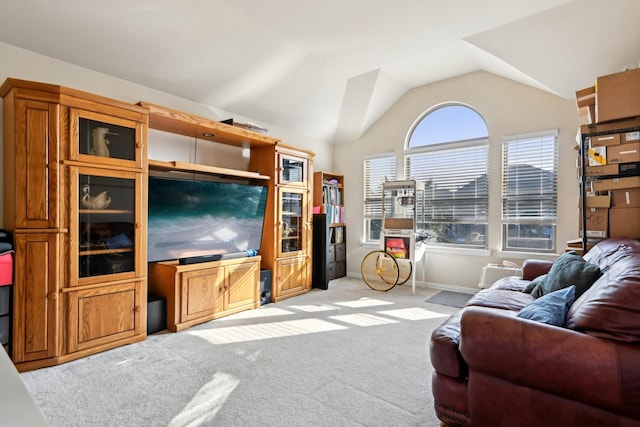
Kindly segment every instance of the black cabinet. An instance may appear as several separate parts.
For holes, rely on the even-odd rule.
[[[330,224],[327,219],[327,214],[313,214],[313,288],[328,289],[328,284],[330,280],[346,276],[346,227],[342,224]]]

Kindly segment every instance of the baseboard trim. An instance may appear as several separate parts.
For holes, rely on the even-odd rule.
[[[477,293],[480,289],[461,286],[451,285],[445,284],[441,284],[430,282],[423,282],[416,279],[416,287],[422,287],[440,290],[473,294]],[[360,274],[351,272],[353,273],[347,273],[347,277],[357,279],[362,279],[362,276]],[[410,285],[410,280],[405,285]]]

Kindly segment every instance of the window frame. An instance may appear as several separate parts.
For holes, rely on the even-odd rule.
[[[387,172],[391,173],[392,168],[392,176],[383,175],[389,180],[395,180],[397,175],[397,160],[395,151],[377,154],[364,156],[362,164],[363,166],[363,242],[371,244],[380,242],[380,238],[376,239],[372,239],[372,221],[378,220],[380,224],[380,234],[382,231],[382,201],[383,197],[382,184],[382,180],[378,179],[380,189],[378,193],[372,194],[370,182],[370,176],[367,175],[371,168],[366,164],[374,160],[388,160],[391,164],[389,168],[377,172],[377,174],[383,174]],[[379,204],[380,215],[376,218],[370,211],[375,211],[376,207],[370,208],[368,204]],[[380,197],[371,197],[377,194]]]
[[[537,132],[507,136],[503,137],[502,150],[501,205],[501,252],[513,252],[551,254],[556,253],[558,244],[557,240],[558,212],[558,178],[559,156],[559,135],[558,128]],[[542,169],[542,163],[550,163],[552,167],[552,194],[542,191],[535,195],[540,210],[537,216],[531,217],[523,217],[523,213],[518,212],[516,216],[511,216],[508,212],[513,209],[509,205],[523,200],[528,202],[529,209],[532,205],[531,200],[525,200],[520,194],[506,195],[509,185],[507,176],[509,171],[508,146],[512,144],[532,145],[532,140],[539,140],[540,146],[538,151],[540,155],[537,159],[529,158],[529,163],[539,163]],[[517,246],[510,243],[509,226],[516,226],[521,227],[522,225],[543,227],[547,226],[545,233],[551,232],[551,236],[548,240],[550,247],[531,247]],[[544,143],[553,143],[553,156],[550,161],[543,159],[542,147]],[[524,241],[528,239],[530,243],[535,244],[532,238],[527,238],[520,235],[514,237]],[[551,197],[552,204],[547,203]],[[535,238],[542,242],[543,238]],[[514,161],[511,165],[519,164]],[[544,179],[541,173],[540,180]],[[520,157],[521,162],[525,157]],[[554,141],[549,141],[550,137]]]
[[[483,217],[480,221],[475,217],[472,221],[468,216],[468,208],[463,208],[465,213],[458,218],[452,218],[448,221],[442,220],[432,220],[427,222],[446,224],[446,226],[455,229],[459,227],[471,228],[475,225],[482,225],[484,232],[483,240],[479,239],[477,244],[470,242],[448,242],[430,241],[428,245],[436,247],[469,250],[479,250],[484,251],[488,249],[488,239],[490,224],[489,206],[490,190],[489,186],[490,168],[490,140],[488,127],[484,118],[477,110],[470,106],[462,103],[445,103],[433,107],[425,112],[414,122],[406,140],[403,161],[403,174],[405,179],[416,179],[409,166],[412,157],[416,157],[427,154],[431,156],[440,154],[444,157],[448,156],[455,159],[456,155],[449,153],[458,152],[466,152],[475,156],[479,155],[483,157],[482,161],[471,166],[466,165],[469,169],[469,183],[476,182],[484,175],[485,181],[483,188],[483,203],[474,205],[474,214],[479,209],[484,211]],[[484,124],[484,131],[486,135],[466,139],[441,142],[433,142],[416,146],[411,144],[416,129],[425,118],[439,109],[448,107],[464,107],[475,113]],[[435,203],[447,204],[448,199],[435,199]],[[463,200],[462,204],[451,203],[451,210],[465,203]],[[481,173],[473,174],[472,170],[480,166]]]

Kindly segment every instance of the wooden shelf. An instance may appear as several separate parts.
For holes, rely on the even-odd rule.
[[[269,136],[209,119],[193,115],[142,101],[141,101],[137,104],[149,110],[149,127],[155,129],[186,136],[246,148],[251,148],[276,145],[280,140]]]
[[[134,212],[131,210],[127,210],[119,209],[121,210],[107,209],[86,209],[82,208],[84,209],[79,209],[79,214],[131,214]]]
[[[174,171],[196,173],[203,173],[237,177],[253,179],[268,180],[271,178],[266,175],[262,175],[256,172],[245,171],[197,164],[175,161],[166,161],[152,160],[148,160],[149,169],[159,171]]]

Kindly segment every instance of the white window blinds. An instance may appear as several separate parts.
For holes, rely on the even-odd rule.
[[[480,144],[455,148],[425,151],[405,156],[405,179],[413,179],[425,182],[424,218],[426,222],[434,222],[465,223],[470,224],[487,222],[488,202],[488,143]]]
[[[523,250],[551,252],[555,250],[555,231],[557,220],[557,198],[558,134],[556,130],[532,134],[505,138],[503,144],[502,210],[503,236],[503,250]]]
[[[510,139],[505,139],[503,147],[503,177],[502,184],[503,206],[502,212],[503,220],[512,223],[538,221],[551,221],[555,223],[557,215],[557,131],[553,131],[531,136],[523,136]]]
[[[364,217],[366,241],[378,240],[381,228],[382,212],[382,185],[385,180],[395,180],[396,176],[396,161],[394,153],[380,156],[364,158]]]

